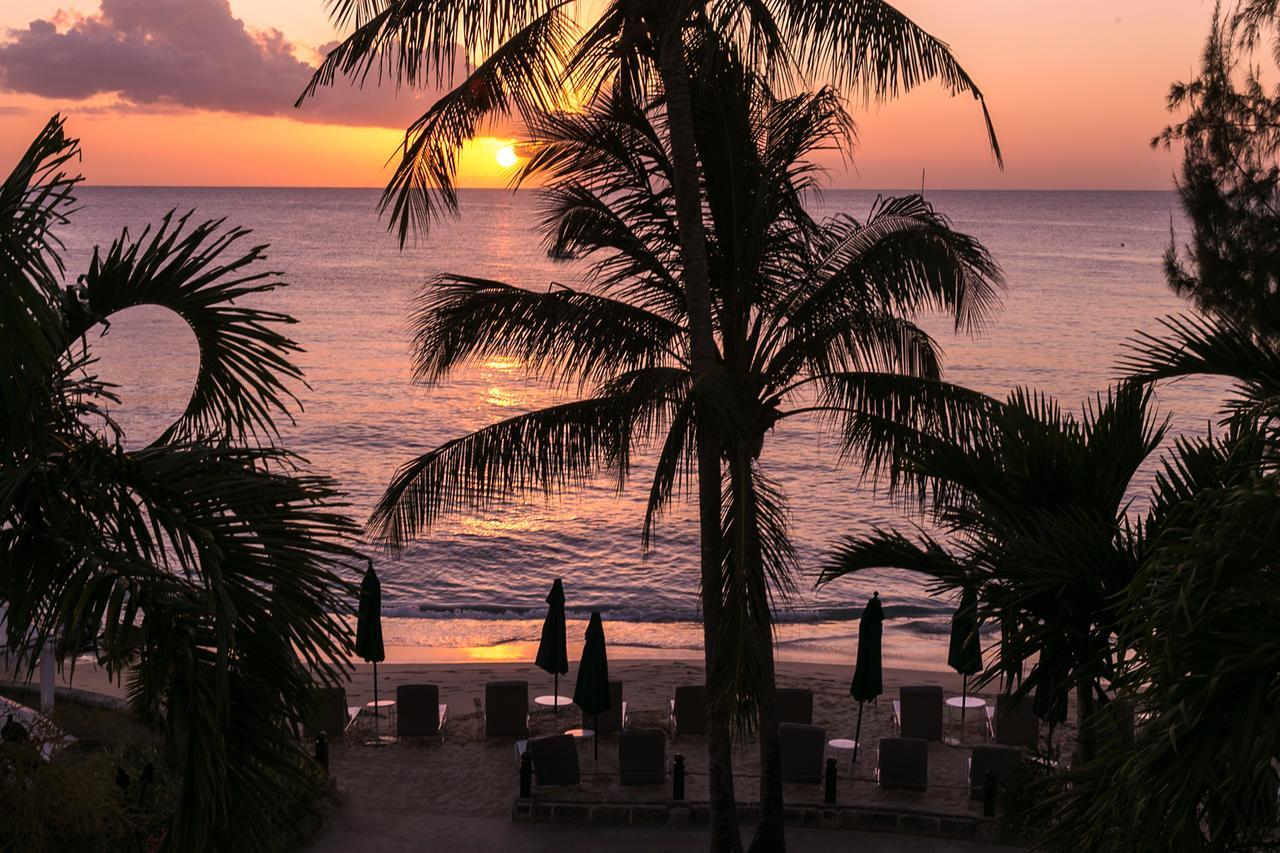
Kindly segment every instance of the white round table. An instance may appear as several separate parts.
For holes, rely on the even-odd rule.
[[[965,712],[974,711],[984,708],[987,703],[982,697],[971,696],[955,696],[949,697],[944,701],[948,707],[957,711],[961,712],[961,729],[957,743],[964,743],[964,730],[963,725]],[[981,714],[974,714],[975,719],[981,720]]]
[[[390,717],[394,715],[396,703],[396,699],[383,699],[376,701],[368,701],[365,706],[373,716],[385,716]]]
[[[835,738],[827,742],[828,749],[837,754],[835,757],[839,759],[839,755],[847,752],[852,756],[857,756],[858,741],[848,738]]]
[[[589,739],[594,737],[594,731],[589,729],[577,728],[565,730],[564,734],[580,739]]]
[[[372,701],[367,702],[365,706],[366,711],[377,720],[386,720],[388,725],[394,725],[396,713],[396,699],[381,699],[376,702]],[[387,726],[375,726],[375,730],[380,735],[367,741],[365,745],[376,746],[387,745],[395,740],[394,731],[379,731]]]
[[[539,707],[553,708],[566,707],[574,703],[570,696],[556,695],[543,695],[535,697],[534,701]]]

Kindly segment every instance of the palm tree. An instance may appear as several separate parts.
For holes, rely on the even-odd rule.
[[[454,179],[457,153],[488,121],[515,113],[530,129],[582,92],[588,98],[609,88],[637,104],[656,97],[665,107],[670,178],[677,214],[681,277],[689,324],[691,368],[699,376],[715,368],[722,356],[714,335],[711,288],[691,102],[688,91],[687,38],[711,27],[781,80],[799,71],[828,78],[837,86],[859,88],[867,98],[884,99],[936,78],[954,94],[968,93],[980,102],[992,150],[999,161],[999,148],[981,92],[945,45],[882,0],[724,0],[695,2],[656,0],[610,0],[576,38],[573,22],[581,18],[580,4],[551,0],[475,0],[451,5],[421,0],[329,0],[334,23],[351,34],[329,53],[298,103],[341,74],[363,82],[375,71],[399,84],[453,83],[453,71],[461,61],[470,73],[408,128],[398,167],[382,198],[403,243],[412,229],[426,230],[434,216],[457,207]],[[699,488],[700,565],[705,641],[710,644],[719,630],[719,605],[715,595],[719,556],[721,444],[704,405],[695,415]],[[711,708],[710,735],[714,844],[735,850],[739,844],[727,804],[732,801],[731,775],[726,771],[729,748],[722,709]]]
[[[1042,834],[1042,845],[1053,850],[1121,851],[1192,850],[1234,851],[1270,849],[1276,841],[1277,762],[1280,758],[1280,720],[1274,712],[1280,649],[1270,625],[1280,618],[1280,575],[1275,558],[1280,518],[1280,481],[1266,463],[1268,438],[1247,428],[1218,439],[1180,439],[1157,479],[1147,520],[1148,542],[1135,578],[1120,597],[1121,630],[1131,648],[1112,686],[1117,699],[1099,715],[1109,736],[1105,750],[1052,782],[1042,826],[1056,828]]]
[[[920,489],[932,521],[947,538],[946,544],[922,528],[909,535],[889,528],[846,539],[823,570],[821,584],[864,569],[891,566],[930,576],[938,593],[973,589],[979,594],[981,618],[1000,623],[1003,638],[980,680],[988,682],[1003,674],[1022,671],[1023,663],[1038,654],[1038,663],[1014,691],[1019,697],[1035,693],[1039,708],[1064,707],[1070,690],[1076,692],[1080,722],[1080,750],[1086,760],[1097,752],[1097,734],[1091,721],[1098,705],[1107,701],[1126,647],[1119,603],[1140,565],[1148,530],[1129,519],[1127,494],[1137,470],[1162,441],[1169,424],[1153,412],[1150,386],[1126,382],[1083,408],[1079,417],[1063,412],[1054,399],[1017,389],[1004,402],[953,389],[947,393],[971,411],[960,423],[938,422],[931,430],[907,430],[871,411],[865,426],[891,457],[898,490]]]
[[[323,776],[291,732],[309,706],[313,671],[329,681],[340,677],[347,654],[342,615],[350,587],[337,577],[357,528],[334,510],[339,497],[331,481],[301,473],[296,459],[273,445],[275,418],[289,415],[290,387],[301,378],[289,358],[299,348],[278,330],[292,318],[242,304],[282,283],[258,266],[265,247],[239,248],[247,231],[171,215],[133,240],[127,231],[94,258],[76,286],[65,286],[57,231],[73,210],[76,178],[64,171],[80,150],[55,116],[39,135],[0,188],[0,394],[5,406],[0,448],[0,602],[6,611],[7,644],[29,668],[48,640],[64,662],[91,647],[115,677],[127,679],[130,700],[141,719],[163,733],[176,780],[175,811],[166,849],[272,850],[282,848],[295,830],[297,813],[323,791]],[[183,415],[150,445],[131,451],[105,409],[111,390],[93,376],[88,333],[116,311],[143,304],[167,307],[187,322],[198,343],[201,364]]]
[[[715,370],[699,375],[692,367],[688,309],[680,286],[682,254],[663,114],[621,98],[596,103],[584,112],[547,116],[535,129],[542,144],[526,169],[545,177],[543,228],[553,253],[590,262],[586,288],[533,291],[459,275],[443,275],[426,291],[415,320],[415,372],[425,382],[439,381],[460,365],[498,353],[517,356],[534,372],[590,392],[582,399],[499,422],[420,456],[399,471],[375,512],[372,525],[392,546],[418,534],[443,512],[483,509],[502,499],[569,488],[607,469],[626,482],[637,446],[657,447],[643,540],[696,464],[696,407],[701,399],[714,417],[726,460],[714,594],[721,611],[708,660],[708,684],[744,730],[759,726],[763,756],[761,849],[783,849],[773,693],[771,597],[790,592],[792,559],[782,498],[758,464],[768,433],[788,417],[821,412],[835,425],[852,400],[904,375],[937,378],[940,362],[935,343],[905,316],[927,307],[954,311],[961,326],[976,324],[994,304],[997,267],[974,240],[956,232],[919,197],[880,200],[865,223],[846,217],[815,223],[802,204],[818,177],[808,157],[817,148],[844,145],[851,127],[841,100],[831,89],[778,100],[759,80],[717,47],[716,86],[692,85],[695,138],[704,170],[707,245],[717,334],[726,354]]]

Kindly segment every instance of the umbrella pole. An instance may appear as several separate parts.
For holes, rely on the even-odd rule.
[[[962,699],[959,741],[963,743],[965,732],[965,715],[967,707],[967,674],[962,674]]]
[[[553,674],[554,679],[553,684],[553,692],[555,695],[554,699],[555,699],[553,707],[553,715],[558,717],[559,694],[558,693],[558,672]]]
[[[378,704],[378,690],[377,667],[377,661],[373,661],[373,679],[375,732],[375,741],[380,743],[380,708]]]
[[[864,702],[859,700],[859,711],[856,725],[852,763],[856,774],[856,763],[860,742],[860,732],[864,706]]]
[[[598,753],[599,737],[600,733],[599,728],[599,716],[597,712],[594,716],[594,721],[595,731],[592,738],[594,753],[594,760],[598,763]]]

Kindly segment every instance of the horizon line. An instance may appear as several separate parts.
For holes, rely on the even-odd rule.
[[[84,181],[79,185],[86,188],[117,189],[254,190],[365,190],[382,192],[386,187],[349,185],[341,186],[311,185],[202,184],[109,184]],[[931,192],[1064,192],[1101,193],[1176,192],[1177,188],[1173,186],[1162,188],[1134,187],[1047,187],[963,187],[925,188],[924,194]],[[827,187],[815,191],[816,194],[835,192],[903,192],[920,193],[919,187]],[[538,187],[513,188],[501,187],[456,187],[457,190],[514,193],[529,191],[538,191]]]

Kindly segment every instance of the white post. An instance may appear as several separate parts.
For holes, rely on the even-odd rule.
[[[55,663],[54,646],[52,641],[48,641],[45,646],[40,660],[40,709],[42,713],[49,714],[54,708]]]

